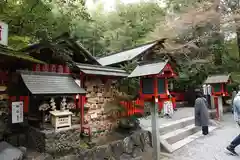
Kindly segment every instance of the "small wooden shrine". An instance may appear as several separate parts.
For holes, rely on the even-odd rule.
[[[71,127],[71,124],[68,123],[71,122],[71,117],[69,111],[75,105],[74,98],[77,94],[85,94],[85,90],[79,87],[75,82],[71,75],[65,73],[47,72],[27,71],[19,70],[14,76],[10,84],[9,93],[10,97],[29,96],[28,103],[26,103],[19,99],[15,99],[11,98],[10,103],[11,104],[18,102],[22,102],[23,104],[22,109],[23,113],[20,113],[32,126],[39,127],[43,129],[55,127],[57,129],[65,127],[64,123],[67,123],[66,127]],[[14,109],[12,104],[11,106],[12,114],[18,115],[18,113],[13,113]],[[54,120],[51,121],[50,117],[54,117]],[[55,123],[50,125],[50,122],[54,122]],[[18,88],[18,90],[15,89]],[[18,122],[21,123],[21,121]]]
[[[11,78],[11,74],[15,72],[18,69],[27,69],[31,68],[32,64],[37,63],[41,64],[45,63],[41,61],[34,58],[23,53],[18,52],[8,48],[0,45],[0,57],[1,55],[0,64],[0,101],[4,101],[8,100],[9,96],[8,95],[7,89],[9,85],[8,84]]]
[[[153,148],[154,150],[153,155],[153,159],[156,160],[160,159],[160,153],[159,155],[160,149],[159,131],[157,128],[159,127],[158,120],[158,115],[159,107],[158,102],[163,103],[164,107],[163,108],[169,113],[171,113],[167,111],[171,110],[173,114],[173,107],[170,94],[168,88],[168,83],[167,78],[175,77],[176,75],[173,71],[172,67],[171,66],[167,61],[163,62],[159,62],[145,63],[138,65],[129,76],[129,78],[136,77],[140,77],[140,99],[151,102],[154,105],[151,107],[152,123],[152,134]]]
[[[229,94],[227,90],[227,84],[231,83],[231,78],[230,74],[226,75],[212,75],[208,77],[204,83],[209,86],[210,84],[210,89],[208,90],[211,90],[210,96],[212,108],[216,108],[216,118],[219,120],[221,120],[223,115],[223,100],[222,98],[226,96],[229,96]]]
[[[229,94],[227,90],[227,84],[231,83],[231,78],[230,74],[226,75],[214,75],[208,76],[205,82],[204,83],[211,86],[211,92],[212,92],[211,94],[215,96],[229,96]]]
[[[140,77],[140,89],[139,93],[140,99],[144,99],[146,101],[152,101],[153,97],[157,97],[159,100],[160,108],[159,106],[160,111],[163,106],[163,103],[170,100],[171,102],[171,96],[168,89],[168,78],[171,78],[176,77],[176,72],[175,74],[171,66],[167,61],[164,62],[147,63],[143,63],[136,67],[133,72],[128,76],[131,77]]]

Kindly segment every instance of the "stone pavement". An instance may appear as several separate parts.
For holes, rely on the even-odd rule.
[[[176,111],[174,113],[172,117],[173,118],[168,118],[164,117],[164,118],[159,117],[158,119],[158,123],[160,126],[167,123],[175,121],[180,119],[194,116],[194,109],[193,107],[189,108],[191,107],[187,108],[180,108]],[[151,116],[146,117],[138,119],[140,120],[140,125],[143,129],[151,131]]]
[[[213,132],[209,135],[198,139],[181,148],[173,153],[171,158],[166,158],[162,160],[240,160],[240,157],[233,156],[226,153],[225,148],[231,141],[236,135],[240,134],[240,128],[237,128],[237,127],[233,120],[232,114],[229,113],[224,116],[224,119],[222,123],[221,121],[221,127]],[[237,151],[240,155],[240,145],[237,149],[236,147],[236,153]]]

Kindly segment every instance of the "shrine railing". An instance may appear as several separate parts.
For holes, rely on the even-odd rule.
[[[118,116],[130,116],[138,114],[143,114],[144,112],[144,101],[139,99],[137,99],[137,100],[129,102],[122,101],[121,104],[126,108],[126,112],[120,113],[119,112]],[[86,102],[86,97],[84,96],[80,96],[79,103],[78,105],[83,107]],[[173,103],[173,108],[177,107],[176,106],[176,99],[174,98],[170,98],[172,99],[167,99],[163,100],[166,101],[171,100]],[[158,104],[159,102],[159,110],[161,110],[163,106],[163,101],[159,101]]]
[[[136,100],[131,102],[124,102],[124,101],[120,103],[126,108],[126,112],[125,115],[122,116],[129,116],[137,114],[143,114],[144,112],[144,101],[143,101],[139,99]]]

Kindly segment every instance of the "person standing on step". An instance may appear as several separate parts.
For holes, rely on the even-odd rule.
[[[234,119],[237,123],[238,126],[240,126],[240,90],[235,97],[233,101],[233,105]],[[240,145],[240,133],[231,143],[227,148],[227,150],[231,152],[232,154],[237,155],[239,155],[235,152],[235,148]]]
[[[202,133],[203,135],[207,135],[209,131],[208,132],[209,120],[208,103],[206,99],[201,91],[197,91],[195,103],[194,107],[195,109],[195,125],[198,126],[202,127]]]

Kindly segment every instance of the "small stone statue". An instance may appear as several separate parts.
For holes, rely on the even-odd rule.
[[[66,108],[67,102],[66,104],[66,99],[67,98],[63,97],[60,107],[61,111],[64,111]]]
[[[56,104],[54,100],[54,98],[51,98],[50,102],[51,108],[54,112],[56,109]]]

